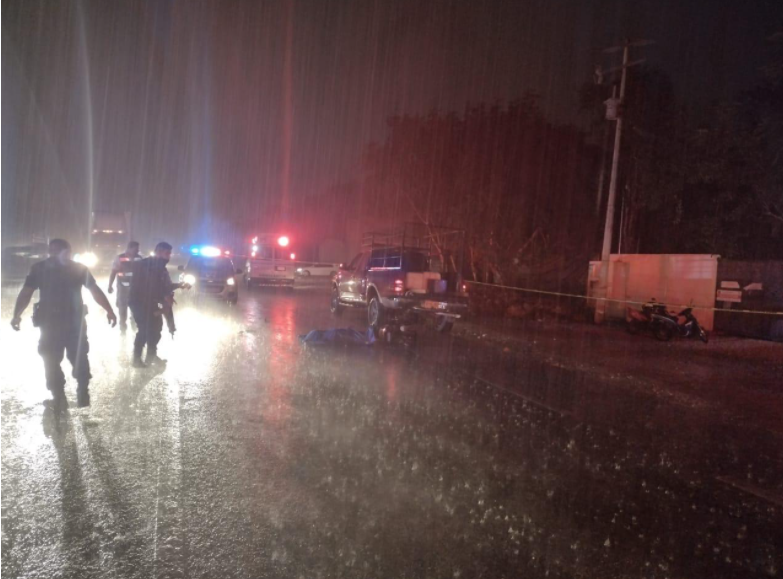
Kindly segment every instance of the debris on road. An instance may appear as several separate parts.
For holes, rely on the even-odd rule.
[[[350,328],[334,328],[325,330],[312,330],[308,334],[300,336],[300,341],[305,345],[313,346],[332,345],[369,346],[374,344],[376,340],[372,328],[368,328],[366,333],[362,333]]]

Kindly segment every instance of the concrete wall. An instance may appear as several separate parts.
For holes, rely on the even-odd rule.
[[[621,319],[625,317],[627,302],[647,302],[653,298],[659,302],[670,304],[672,310],[681,305],[693,305],[696,317],[706,330],[712,330],[714,322],[714,311],[700,308],[713,308],[715,303],[718,256],[695,254],[619,254],[611,256],[606,288],[602,288],[600,282],[600,262],[590,262],[590,272],[588,280],[588,295],[595,297],[605,296],[618,302],[607,302],[606,317],[610,319]]]

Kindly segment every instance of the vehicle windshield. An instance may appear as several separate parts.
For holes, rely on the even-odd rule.
[[[232,261],[228,258],[224,257],[192,257],[186,269],[192,271],[207,274],[211,273],[218,274],[232,275],[234,269]]]

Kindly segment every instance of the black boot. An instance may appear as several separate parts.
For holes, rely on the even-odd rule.
[[[77,407],[81,408],[90,407],[90,395],[88,390],[85,386],[85,388],[81,388],[77,389]]]
[[[163,366],[168,362],[160,358],[155,354],[150,355],[148,354],[145,360],[147,366]]]
[[[64,391],[60,391],[56,392],[53,392],[53,398],[51,401],[47,400],[44,405],[51,407],[55,414],[58,415],[66,411],[67,411],[69,405],[65,395]]]
[[[142,368],[146,368],[147,366],[142,360],[140,356],[134,356],[132,364],[133,367],[141,369]]]

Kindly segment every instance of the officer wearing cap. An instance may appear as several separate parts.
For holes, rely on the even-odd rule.
[[[77,380],[77,407],[90,406],[89,384],[91,377],[88,357],[89,345],[87,339],[85,315],[86,309],[82,301],[81,288],[86,287],[96,301],[106,312],[108,321],[113,328],[117,324],[117,319],[108,299],[98,286],[93,276],[86,267],[71,260],[71,248],[69,243],[62,239],[52,239],[49,244],[49,258],[33,265],[16,302],[11,325],[17,332],[20,328],[21,316],[28,305],[35,291],[39,290],[39,302],[34,306],[33,324],[41,329],[41,335],[38,350],[44,361],[47,388],[52,392],[54,410],[58,412],[68,407],[64,392],[65,376],[60,365],[65,354],[73,368],[72,376]]]
[[[127,330],[127,324],[130,288],[134,265],[143,259],[139,253],[139,242],[135,241],[130,241],[125,252],[118,255],[113,262],[108,287],[108,293],[111,294],[114,290],[113,286],[116,278],[117,282],[117,297],[116,304],[118,308],[120,330],[123,335]]]

